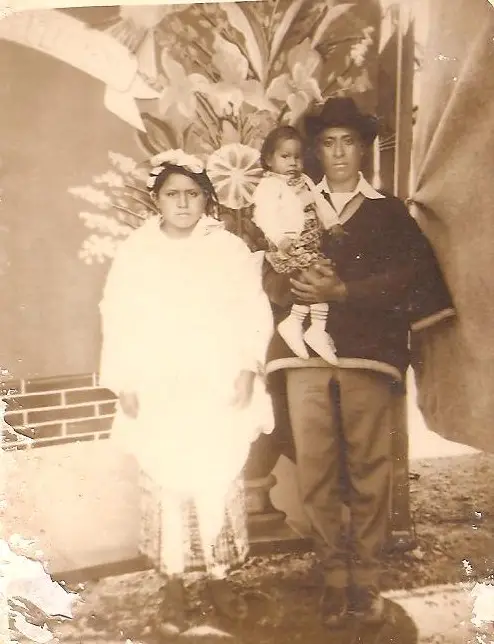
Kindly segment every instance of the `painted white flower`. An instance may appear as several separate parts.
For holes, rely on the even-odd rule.
[[[155,79],[156,71],[156,63],[154,54],[155,34],[156,29],[166,16],[187,9],[187,5],[157,6],[119,6],[119,19],[104,31],[109,35],[134,53],[138,63],[139,71]]]
[[[108,155],[111,162],[116,168],[125,174],[134,172],[137,168],[137,164],[135,160],[125,155],[111,151],[108,154]]]
[[[365,59],[368,48],[363,40],[358,43],[354,44],[351,48],[350,53],[350,57],[354,63],[357,67],[361,67],[365,61]]]
[[[69,188],[69,193],[82,199],[104,210],[110,208],[111,204],[111,199],[104,191],[88,186],[78,186]]]
[[[109,259],[113,258],[121,240],[117,240],[113,237],[109,236],[103,236],[94,234],[85,239],[79,253],[80,258],[87,263],[90,264],[94,262],[102,263]]]
[[[164,50],[161,59],[162,66],[169,84],[164,88],[159,99],[159,106],[160,112],[164,117],[171,108],[176,108],[181,115],[187,119],[193,119],[195,115],[197,107],[197,102],[196,93],[200,92],[206,93],[211,82],[203,75],[196,73],[187,75],[184,66],[180,63],[176,61],[169,55],[168,51]]]
[[[287,62],[289,73],[285,73],[273,79],[267,91],[267,96],[286,103],[289,108],[289,116],[290,122],[295,122],[306,110],[313,101],[322,102],[323,98],[318,82],[314,75],[321,61],[319,53],[311,48],[310,39],[306,39],[288,53]]]
[[[98,176],[93,179],[96,184],[104,184],[110,187],[124,187],[125,183],[121,175],[113,171],[108,171],[102,175]]]
[[[369,74],[367,69],[363,69],[362,73],[354,80],[353,84],[353,88],[355,92],[362,93],[372,88],[372,84],[370,79]]]
[[[350,76],[347,77],[339,76],[336,79],[337,84],[339,89],[336,93],[339,95],[343,95],[351,90],[353,86],[354,82],[353,78]]]
[[[246,103],[260,110],[276,112],[276,107],[270,100],[262,83],[256,79],[248,78],[249,72],[249,62],[237,45],[225,39],[217,33],[214,40],[213,47],[212,63],[219,72],[221,80],[211,84],[206,89],[208,96],[216,111],[222,115],[232,110],[236,114],[242,104]]]
[[[113,217],[110,216],[93,213],[83,211],[79,213],[79,216],[83,221],[87,228],[95,230],[116,236],[126,235],[128,230],[128,226],[122,224]]]
[[[88,265],[92,265],[93,263],[93,258],[90,252],[85,246],[85,244],[84,243],[80,249],[79,248],[78,255],[79,259]]]
[[[223,146],[210,155],[207,165],[207,172],[216,191],[220,202],[230,209],[238,209],[252,204],[252,195],[262,176],[262,169],[259,164],[259,151],[249,146],[237,143],[231,143]]]
[[[358,42],[354,44],[351,48],[349,54],[350,58],[357,67],[360,67],[364,64],[369,47],[372,45],[373,40],[371,36],[373,29],[372,27],[368,27],[363,30],[364,37]]]

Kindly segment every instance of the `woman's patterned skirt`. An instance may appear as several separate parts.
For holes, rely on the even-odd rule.
[[[198,573],[212,574],[212,568],[226,571],[238,567],[244,563],[248,553],[247,515],[243,480],[235,481],[225,501],[224,521],[222,529],[213,548],[213,556],[205,558],[198,513],[193,499],[181,499],[171,498],[168,492],[162,490],[148,477],[141,473],[141,513],[140,550],[151,562],[157,571],[166,575],[172,572],[181,574]],[[170,521],[180,521],[181,544],[182,552],[177,554],[183,563],[182,570],[170,571],[169,550],[166,543],[170,528]]]

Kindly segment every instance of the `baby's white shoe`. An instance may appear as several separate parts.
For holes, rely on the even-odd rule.
[[[278,325],[278,332],[290,349],[299,357],[305,359],[309,359],[309,354],[304,343],[304,337],[302,321],[293,316],[289,316]]]
[[[335,348],[332,339],[322,326],[318,325],[312,324],[304,334],[304,339],[308,346],[312,348],[318,355],[331,364],[337,364],[337,358]]]

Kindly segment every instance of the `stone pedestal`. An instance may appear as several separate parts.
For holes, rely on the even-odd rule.
[[[274,474],[269,474],[268,476],[261,478],[246,480],[246,501],[247,505],[249,533],[252,538],[277,533],[284,524],[286,517],[285,513],[275,508],[271,501],[270,492],[277,482]]]
[[[287,432],[288,424],[279,425],[271,435],[261,435],[257,441],[253,444],[244,472],[248,518],[248,527],[252,554],[268,554],[308,549],[307,541],[301,537],[287,524],[285,513],[274,507],[269,494],[277,482],[273,472],[281,454],[292,455],[291,451],[290,438]],[[278,421],[287,413],[282,409],[275,414]],[[279,403],[278,398],[275,404]]]
[[[252,539],[271,535],[280,531],[285,525],[286,514],[274,508],[269,493],[276,483],[276,479],[272,472],[280,456],[282,449],[277,433],[271,435],[262,435],[252,446],[250,454],[244,470],[244,474],[249,533]]]

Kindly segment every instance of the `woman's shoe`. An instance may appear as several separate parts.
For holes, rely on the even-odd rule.
[[[161,593],[161,600],[157,616],[156,625],[157,629],[162,635],[169,636],[173,634],[177,634],[185,630],[187,626],[185,603],[185,591],[182,579],[178,577],[172,577],[167,580],[164,586],[160,589]]]
[[[233,621],[240,621],[246,619],[248,612],[248,605],[242,593],[235,590],[231,583],[225,579],[211,579],[208,585],[211,595],[212,602],[217,611],[222,615]]]

